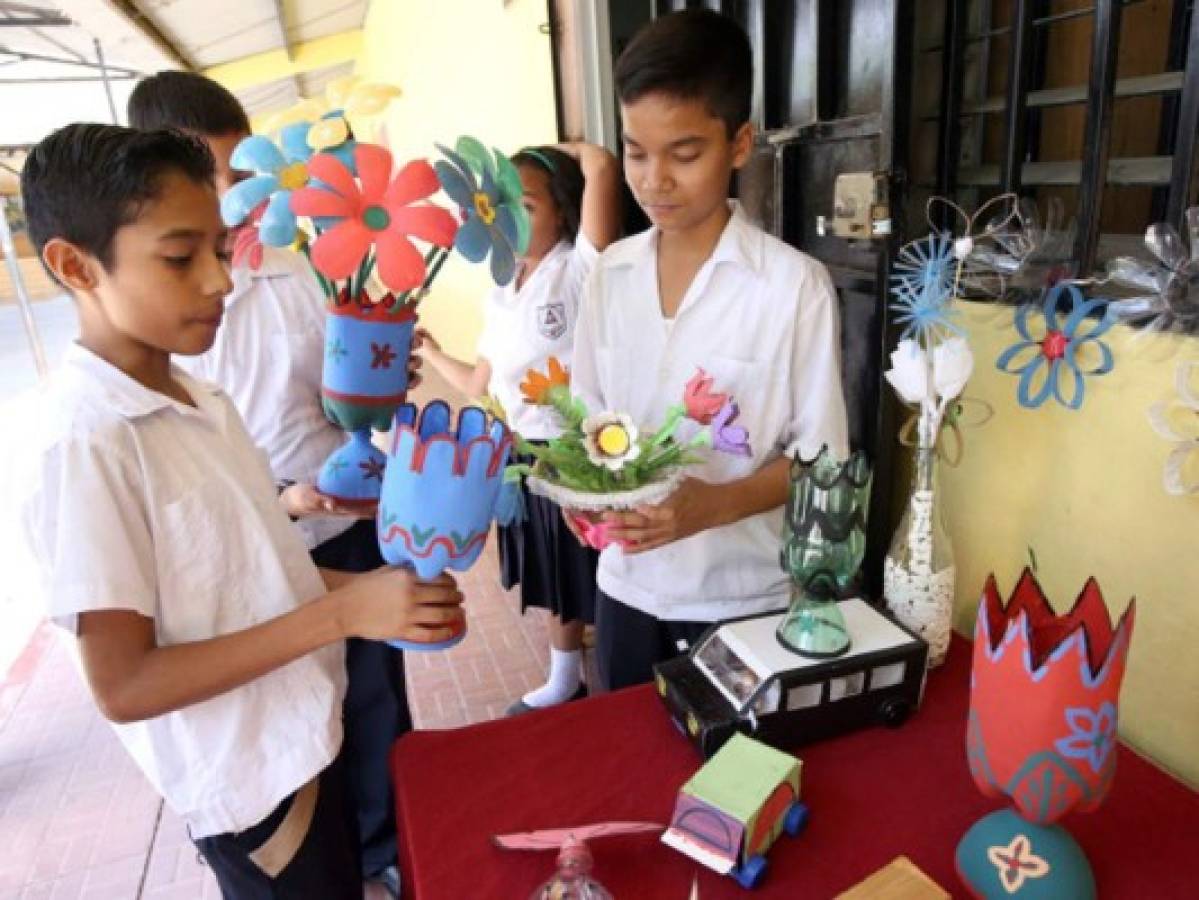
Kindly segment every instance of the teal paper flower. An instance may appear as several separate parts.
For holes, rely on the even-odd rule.
[[[518,173],[507,157],[497,151],[490,152],[477,140],[464,136],[457,141],[454,150],[438,145],[445,158],[434,165],[443,190],[460,208],[464,220],[455,237],[455,248],[469,261],[477,263],[491,255],[491,275],[497,284],[504,285],[511,281],[516,272],[516,258],[527,250],[530,231],[528,216],[521,203],[523,191]]]
[[[1115,317],[1107,300],[1100,299],[1086,300],[1078,286],[1062,282],[1051,289],[1039,310],[1044,320],[1044,334],[1036,337],[1029,326],[1028,318],[1039,307],[1023,306],[1016,313],[1015,326],[1023,340],[1006,349],[995,363],[999,369],[1010,374],[1019,374],[1018,399],[1022,406],[1032,409],[1039,407],[1051,396],[1068,409],[1079,409],[1083,403],[1086,375],[1101,375],[1110,372],[1115,364],[1109,347],[1099,339],[1113,324]],[[1087,370],[1079,356],[1089,343],[1099,355],[1099,362]],[[1070,308],[1063,322],[1058,310],[1064,298],[1068,296]]]

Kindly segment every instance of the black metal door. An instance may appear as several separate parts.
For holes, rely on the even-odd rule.
[[[865,572],[867,591],[879,597],[882,563],[893,524],[890,506],[895,470],[896,407],[881,377],[888,355],[887,274],[902,229],[894,217],[903,206],[905,134],[900,134],[908,116],[909,3],[904,0],[753,0],[713,5],[743,21],[754,47],[757,90],[754,107],[759,139],[754,158],[740,176],[736,190],[746,210],[768,230],[827,265],[838,291],[841,306],[843,378],[852,447],[867,450],[876,464]],[[833,216],[835,179],[845,173],[881,173],[892,217],[891,235],[853,239],[835,237],[818,223]]]

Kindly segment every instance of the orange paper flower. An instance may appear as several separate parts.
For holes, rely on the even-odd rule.
[[[551,392],[557,388],[566,388],[569,383],[569,374],[556,357],[551,356],[548,360],[548,375],[531,369],[527,371],[526,380],[519,385],[520,390],[528,403],[541,406],[552,405]]]

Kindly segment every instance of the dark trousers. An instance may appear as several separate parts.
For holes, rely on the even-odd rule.
[[[394,799],[388,762],[393,742],[413,727],[406,694],[403,653],[383,642],[349,639],[346,648],[348,686],[344,709],[344,750],[352,805],[356,811],[361,843],[362,873],[369,878],[398,862]],[[385,564],[379,552],[374,520],[361,520],[345,532],[321,544],[311,552],[313,560],[319,567],[348,572],[367,572]]]
[[[675,657],[684,652],[677,644],[681,640],[691,646],[712,623],[704,622],[662,620],[622,603],[597,588],[596,615],[596,659],[601,681],[608,691],[649,682],[653,679],[653,665]]]
[[[363,893],[354,811],[347,796],[346,769],[343,756],[339,756],[319,777],[315,810],[306,835],[290,862],[273,878],[250,857],[277,833],[296,800],[296,794],[288,798],[260,823],[242,832],[228,833],[199,839],[194,842],[216,877],[224,900],[361,900]]]

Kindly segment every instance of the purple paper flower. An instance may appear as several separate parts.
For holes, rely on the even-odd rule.
[[[716,415],[711,424],[712,441],[714,449],[720,452],[747,457],[751,456],[751,449],[748,443],[748,431],[743,427],[731,425],[732,421],[739,415],[739,409],[736,403],[729,399]]]
[[[1066,708],[1065,716],[1073,734],[1055,741],[1055,746],[1060,753],[1067,757],[1085,760],[1096,774],[1101,771],[1113,747],[1116,729],[1116,710],[1110,702],[1104,702],[1097,711],[1082,707]]]

